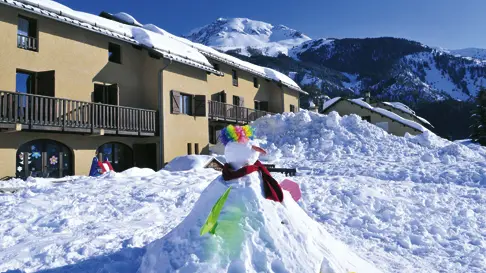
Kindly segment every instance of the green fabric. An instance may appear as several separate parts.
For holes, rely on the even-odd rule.
[[[208,232],[211,232],[211,234],[214,234],[218,218],[220,213],[229,194],[231,187],[229,187],[221,197],[217,200],[205,222],[201,228],[200,232],[200,236],[201,236]]]

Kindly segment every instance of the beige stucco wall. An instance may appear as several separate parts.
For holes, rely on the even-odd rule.
[[[233,96],[242,96],[244,99],[244,107],[254,109],[254,100],[263,101],[269,101],[269,111],[277,113],[282,112],[282,93],[281,88],[278,87],[276,83],[268,81],[263,78],[233,67],[215,60],[210,59],[210,62],[214,64],[219,64],[220,71],[224,73],[223,77],[212,74],[208,76],[208,89],[211,95],[218,93],[224,90],[226,93],[228,105],[233,103]],[[232,73],[233,68],[237,71],[238,81],[238,86],[233,86]],[[255,88],[253,80],[254,77],[257,77],[259,86]],[[210,95],[208,99],[212,99]]]
[[[206,117],[200,117],[190,116],[183,114],[171,114],[171,90],[194,95],[206,95],[206,100],[209,100],[209,95],[207,81],[207,73],[204,71],[173,62],[164,70],[162,79],[163,87],[164,141],[164,162],[168,162],[178,156],[187,155],[187,144],[191,143],[193,154],[195,150],[194,144],[198,143],[200,152],[207,152],[209,145],[208,122],[207,113],[208,109],[206,103]]]
[[[388,132],[395,135],[400,136],[404,136],[407,132],[412,135],[416,135],[421,133],[421,132],[413,128],[406,126],[403,124],[381,115],[375,112],[368,109],[352,103],[346,100],[341,100],[329,108],[325,110],[324,114],[334,111],[338,112],[342,116],[346,115],[355,114],[361,116],[370,116],[371,121],[370,122],[374,124],[381,122],[388,122]]]
[[[290,105],[294,105],[295,107],[295,111],[298,111],[299,109],[299,92],[298,92],[287,87],[282,87],[283,91],[283,95],[284,99],[283,98],[284,104],[284,112],[290,112]]]
[[[140,89],[141,79],[140,75],[141,71],[142,54],[148,54],[133,48],[130,44],[76,27],[9,7],[0,4],[0,32],[2,36],[0,43],[0,90],[9,91],[15,91],[16,83],[16,69],[38,72],[51,70],[55,70],[55,96],[59,97],[85,101],[91,101],[94,82],[115,83],[119,84],[120,100],[120,105],[136,107],[142,106],[136,92]],[[17,23],[19,14],[37,20],[39,52],[35,52],[17,48]],[[122,64],[108,62],[108,42],[113,42],[121,46]]]
[[[132,148],[134,143],[150,143],[154,141],[154,137],[146,138],[121,137],[109,136],[88,136],[69,134],[41,133],[35,132],[14,132],[12,133],[1,133],[0,150],[0,178],[6,176],[15,176],[16,168],[16,154],[19,147],[24,144],[30,141],[40,139],[49,139],[61,142],[70,148],[73,152],[74,159],[73,166],[75,175],[88,175],[92,160],[98,147],[109,142],[117,142],[125,144]]]

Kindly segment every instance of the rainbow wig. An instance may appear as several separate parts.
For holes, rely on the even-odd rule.
[[[226,144],[230,142],[247,143],[249,140],[254,138],[254,128],[248,125],[242,126],[238,126],[228,125],[228,126],[221,130],[220,136],[219,137],[222,143],[226,146]]]

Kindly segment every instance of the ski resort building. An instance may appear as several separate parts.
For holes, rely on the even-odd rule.
[[[325,102],[321,113],[326,114],[335,111],[341,115],[346,115],[355,114],[359,116],[363,119],[381,128],[392,135],[403,136],[407,133],[415,135],[425,132],[427,129],[416,121],[401,116],[391,111],[378,107],[373,106],[368,102],[362,99],[348,99],[337,97]],[[404,113],[403,116],[407,116]],[[394,111],[396,110],[393,106]]]
[[[25,178],[29,176],[58,177],[73,175],[87,175],[94,156],[107,157],[116,171],[122,171],[133,166],[160,169],[165,163],[180,155],[208,153],[210,142],[215,142],[217,130],[230,123],[246,124],[266,114],[297,110],[299,106],[299,95],[304,92],[288,77],[274,70],[254,65],[206,47],[172,35],[153,25],[142,25],[126,14],[113,15],[103,12],[98,16],[73,10],[56,2],[39,0],[0,0],[0,31],[3,37],[0,49],[0,165],[0,178],[12,176]]]

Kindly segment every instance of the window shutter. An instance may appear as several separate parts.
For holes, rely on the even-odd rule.
[[[38,85],[37,94],[40,95],[54,97],[55,93],[55,72],[53,69],[52,71],[48,71],[40,72],[37,73],[37,79]]]
[[[171,93],[171,113],[174,114],[180,114],[180,99],[181,97],[179,92],[172,90]]]
[[[226,94],[224,90],[220,92],[221,96],[221,101],[222,103],[226,103]]]
[[[237,106],[244,107],[244,97],[239,97],[239,105]]]
[[[268,111],[268,101],[261,101],[260,104],[260,110],[264,111]]]
[[[97,103],[101,103],[103,102],[103,98],[104,86],[99,84],[94,84],[93,98],[93,102]]]
[[[205,117],[206,115],[206,99],[205,95],[196,95],[193,97],[194,101],[194,116]]]
[[[112,105],[118,105],[118,86],[117,84],[114,84],[107,86],[107,99],[105,103]]]

